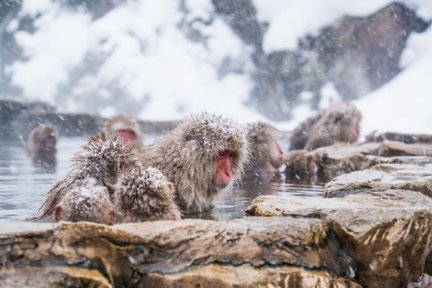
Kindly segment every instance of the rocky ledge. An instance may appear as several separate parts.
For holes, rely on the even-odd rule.
[[[297,220],[304,219],[320,219],[328,227],[328,231],[340,245],[339,251],[343,251],[348,255],[353,267],[355,267],[355,281],[366,287],[405,287],[411,281],[415,281],[425,270],[428,255],[430,251],[432,222],[432,199],[418,192],[403,190],[388,190],[376,192],[361,192],[349,195],[342,198],[322,199],[287,196],[261,196],[255,199],[247,211],[250,215],[265,216],[282,216],[293,217]]]
[[[319,172],[331,179],[325,186],[323,198],[288,195],[260,196],[253,200],[246,212],[251,216],[236,220],[218,221],[185,219],[180,221],[161,221],[108,226],[89,223],[75,223],[61,222],[56,224],[30,223],[9,224],[0,226],[0,286],[15,287],[248,287],[405,287],[427,287],[432,269],[432,160],[428,144],[407,144],[386,141],[353,146],[334,145],[309,152],[316,161],[322,161]]]
[[[272,284],[277,287],[360,287],[354,280],[356,268],[351,258],[344,252],[324,221],[317,219],[297,219],[289,217],[264,218],[260,217],[249,217],[244,219],[225,221],[198,220],[164,221],[109,226],[86,223],[78,223],[4,225],[0,233],[0,286],[17,287],[66,287],[86,287],[90,285],[105,287],[256,287]],[[36,284],[34,279],[41,279]]]
[[[306,153],[307,156],[312,156],[318,168],[317,177],[319,181],[325,183],[331,180],[335,177],[342,174],[370,168],[378,164],[403,164],[424,165],[432,162],[432,144],[418,143],[420,144],[407,144],[400,142],[386,140],[382,142],[376,142],[366,143],[359,145],[351,145],[337,144],[330,146],[320,148]]]

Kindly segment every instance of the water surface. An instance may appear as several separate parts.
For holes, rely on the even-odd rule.
[[[58,181],[62,179],[67,173],[72,165],[71,158],[74,154],[80,150],[81,145],[85,142],[85,138],[80,138],[60,137],[58,142],[57,163],[55,169],[47,169],[34,166],[24,146],[19,143],[13,142],[0,142],[0,223],[21,221],[26,217],[34,214],[40,206],[44,198],[45,193]],[[230,219],[243,217],[245,208],[249,205],[251,200],[260,195],[272,195],[279,194],[290,195],[291,197],[320,196],[323,188],[319,186],[307,187],[296,186],[284,183],[269,183],[264,185],[254,184],[242,188],[228,189],[221,194],[214,203],[215,207],[211,212],[199,215],[189,215],[194,218],[217,219]],[[146,144],[151,143],[155,137],[146,137]]]

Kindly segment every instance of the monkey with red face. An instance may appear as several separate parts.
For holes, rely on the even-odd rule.
[[[142,146],[142,135],[139,123],[136,119],[130,117],[120,116],[116,116],[109,119],[106,123],[104,129],[105,133],[113,137],[118,136],[122,140],[125,145],[132,147],[137,148]]]
[[[271,180],[280,176],[279,167],[283,164],[284,154],[282,149],[278,142],[279,131],[274,127],[267,123],[261,122],[257,122],[246,125],[247,139],[249,143],[250,156],[246,165],[245,166],[245,170],[242,182],[253,181],[253,182],[257,181],[264,182]]]
[[[240,177],[244,163],[247,157],[248,145],[244,132],[240,125],[230,119],[207,113],[203,113],[190,117],[181,123],[173,130],[161,138],[154,144],[141,149],[140,156],[143,165],[153,166],[160,170],[174,185],[176,202],[182,208],[184,213],[201,212],[208,210],[212,207],[212,203],[218,192]]]

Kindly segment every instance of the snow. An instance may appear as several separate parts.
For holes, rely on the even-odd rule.
[[[24,0],[20,17],[40,15],[35,22],[36,32],[16,32],[16,40],[26,56],[22,61],[17,61],[7,68],[6,72],[11,74],[13,83],[23,89],[24,95],[32,100],[46,101],[57,106],[61,112],[97,113],[107,117],[120,113],[127,114],[150,120],[178,120],[191,113],[207,111],[230,117],[242,122],[269,120],[246,105],[252,88],[252,82],[247,73],[220,73],[223,63],[234,63],[245,72],[252,70],[250,56],[252,50],[240,40],[220,17],[214,16],[214,10],[211,0],[186,0],[182,9],[179,1],[165,0],[141,0],[124,2],[102,17],[94,19],[84,11],[71,11],[52,0]],[[404,71],[386,85],[355,102],[364,115],[362,131],[367,133],[373,130],[403,132],[432,133],[432,114],[427,110],[432,102],[432,33],[430,28],[426,33],[411,36],[400,63]],[[367,0],[363,1],[319,0],[254,0],[259,21],[269,23],[264,39],[264,51],[269,52],[285,49],[295,49],[299,38],[309,33],[316,33],[321,27],[332,23],[345,15],[366,16],[389,4],[391,0]],[[303,102],[293,110],[293,121],[272,124],[281,129],[292,129],[298,123],[314,113],[307,102],[313,95],[305,90],[301,98]],[[75,82],[66,95],[61,88],[71,80],[71,71],[79,70],[87,60],[103,58],[99,66],[90,66],[89,72]],[[432,0],[404,0],[403,2],[429,22],[432,18]],[[321,89],[323,97],[319,105],[323,109],[339,98],[331,82]],[[181,29],[182,24],[200,32],[204,40],[191,40]],[[118,104],[127,100],[133,102],[127,109]],[[15,21],[8,27],[9,31],[17,28]],[[120,92],[112,89],[112,85],[120,88]]]
[[[431,111],[432,97],[432,27],[425,32],[420,34],[415,34],[411,35],[405,52],[410,54],[408,62],[407,55],[402,56],[402,61],[405,67],[403,71],[391,81],[382,87],[357,101],[356,104],[363,114],[362,130],[366,133],[376,130],[382,132],[389,131],[393,131],[405,133],[423,133],[432,134],[432,115]],[[417,51],[414,58],[413,51]]]
[[[17,32],[16,38],[28,60],[15,63],[8,68],[14,84],[23,88],[24,94],[31,99],[48,101],[59,106],[59,111],[76,112],[99,113],[103,116],[110,116],[114,114],[111,106],[104,106],[100,103],[92,104],[96,93],[104,100],[112,98],[113,102],[128,98],[134,100],[138,107],[142,107],[134,116],[144,119],[163,120],[174,120],[184,117],[186,113],[210,110],[228,116],[241,116],[249,120],[266,119],[243,104],[249,97],[251,82],[246,74],[228,74],[223,77],[219,74],[219,68],[226,60],[242,63],[244,67],[248,67],[250,48],[246,47],[241,41],[221,19],[216,19],[209,25],[194,23],[193,27],[201,32],[207,39],[205,43],[191,42],[178,27],[182,17],[176,1],[161,1],[141,0],[117,7],[102,17],[93,21],[89,15],[81,11],[72,12],[64,8],[59,8],[54,4],[43,8],[44,13],[36,22],[37,31],[33,34],[26,32]],[[68,79],[70,71],[81,66],[87,55],[106,55],[106,59],[97,71],[82,78],[75,84],[71,95],[61,101],[57,98],[65,98],[60,88]],[[186,1],[188,11],[185,19],[200,17],[207,20],[211,11],[211,1]],[[100,87],[108,87],[113,83],[122,88],[125,95],[118,95]],[[22,15],[35,13],[34,5],[26,4]]]
[[[346,15],[362,17],[367,16],[393,2],[393,0],[365,0],[361,1],[355,0],[328,0],[324,1],[320,0],[305,0],[301,1],[291,0],[253,0],[256,7],[258,19],[262,22],[268,23],[269,27],[265,36],[263,45],[264,50],[269,53],[275,51],[290,49],[294,50],[297,47],[298,39],[307,34],[316,34],[321,27],[329,25]],[[432,18],[432,2],[427,0],[405,0],[404,3],[418,13],[418,15],[426,20]]]

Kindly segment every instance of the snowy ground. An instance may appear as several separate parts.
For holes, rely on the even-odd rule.
[[[249,56],[251,48],[242,43],[221,18],[217,18],[208,26],[201,24],[213,16],[213,8],[210,0],[186,0],[185,13],[178,13],[178,2],[170,0],[137,0],[118,7],[101,18],[94,20],[85,12],[70,12],[49,0],[25,0],[21,16],[43,14],[36,22],[37,31],[33,34],[22,32],[16,33],[16,38],[27,59],[13,64],[7,70],[12,76],[13,83],[23,88],[24,94],[35,100],[47,101],[58,106],[61,111],[97,113],[108,116],[127,111],[143,119],[162,120],[178,119],[189,113],[205,110],[224,114],[240,121],[266,120],[263,116],[244,105],[252,86],[251,82],[246,73],[230,73],[222,75],[218,69],[222,63],[233,63],[245,71],[251,67]],[[432,27],[425,33],[411,36],[400,65],[406,69],[388,84],[355,102],[364,114],[362,132],[367,133],[373,130],[403,132],[432,133],[432,36]],[[296,47],[298,38],[307,33],[315,33],[321,26],[330,24],[343,15],[365,16],[392,2],[388,0],[347,1],[333,0],[305,0],[300,2],[292,0],[254,0],[258,13],[259,20],[269,22],[269,28],[264,39],[264,50],[271,51]],[[65,97],[61,88],[68,79],[70,71],[78,68],[88,59],[89,55],[105,55],[106,59],[99,68],[78,79]],[[428,20],[432,20],[432,0],[404,0],[406,4],[416,10],[418,15]],[[291,129],[297,123],[313,113],[306,105],[299,105],[294,112],[294,121],[274,124],[282,129]],[[187,23],[207,39],[204,43],[190,40],[178,28],[179,23]],[[322,107],[328,106],[329,100],[339,98],[329,82],[323,89],[324,96]],[[132,104],[126,107],[120,105],[127,97]],[[120,87],[121,93],[111,90],[112,85]],[[17,25],[15,21],[8,29],[13,32]],[[302,96],[306,102],[309,96],[305,91]]]

